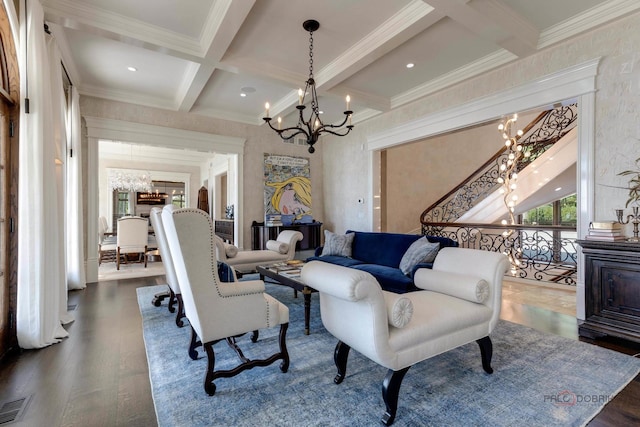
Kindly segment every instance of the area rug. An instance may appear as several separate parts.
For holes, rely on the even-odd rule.
[[[312,294],[311,335],[303,335],[303,298],[294,299],[292,289],[267,283],[267,291],[290,308],[290,323],[287,340],[291,363],[288,373],[280,373],[278,362],[263,368],[254,368],[235,377],[216,380],[216,394],[210,398],[202,388],[207,357],[201,351],[199,360],[193,361],[187,355],[190,327],[177,328],[165,304],[154,308],[150,299],[162,288],[158,286],[138,288],[138,301],[140,306],[154,402],[159,426],[379,426],[384,409],[380,386],[387,370],[352,351],[350,355],[344,382],[338,386],[332,382],[336,372],[332,357],[336,341],[321,325],[317,294]],[[583,426],[640,371],[640,359],[581,342],[543,333],[501,320],[491,337],[494,343],[493,374],[483,372],[478,345],[472,343],[417,364],[409,370],[402,383],[395,426]],[[277,351],[277,328],[261,331],[258,343],[251,343],[247,335],[238,340],[248,358],[260,358]],[[217,367],[228,368],[237,362],[235,354],[224,342],[215,345]]]
[[[145,268],[143,263],[133,262],[120,264],[120,270],[117,270],[115,262],[105,262],[100,265],[98,271],[98,281],[104,281],[128,279],[132,278],[157,276],[165,274],[164,266],[159,260],[154,262],[149,262],[146,268]]]

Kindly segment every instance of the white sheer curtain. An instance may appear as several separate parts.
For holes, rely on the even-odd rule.
[[[49,44],[51,55],[58,60],[51,61],[43,27],[44,16],[41,4],[36,0],[28,0],[22,26],[26,23],[26,40],[21,41],[22,52],[21,75],[21,93],[30,98],[30,112],[26,115],[25,108],[21,109],[19,159],[19,201],[18,236],[19,242],[18,261],[17,320],[16,324],[18,341],[21,348],[40,348],[57,342],[68,335],[61,325],[68,320],[65,276],[64,223],[62,219],[62,206],[64,194],[63,180],[64,126],[64,114],[60,110],[61,74],[54,75],[60,67],[60,58],[52,39]],[[25,29],[21,27],[21,35],[25,35]]]
[[[71,103],[67,123],[68,146],[72,151],[72,155],[67,157],[67,213],[66,217],[67,237],[67,280],[69,289],[82,289],[86,287],[86,278],[84,260],[84,225],[82,187],[82,173],[81,165],[82,161],[81,140],[81,119],[79,105],[79,93],[72,85],[71,90]]]

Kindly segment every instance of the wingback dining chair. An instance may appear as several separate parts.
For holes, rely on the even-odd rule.
[[[145,255],[147,251],[148,237],[149,232],[148,219],[136,216],[126,216],[118,219],[117,224],[117,236],[116,253],[117,271],[120,267],[121,257],[125,257],[126,262],[126,255],[132,253],[136,253],[140,256],[144,257],[144,266],[147,267],[147,259]]]
[[[217,378],[234,376],[245,370],[258,366],[267,366],[278,360],[282,360],[280,367],[281,372],[287,372],[289,365],[289,356],[286,345],[286,332],[288,328],[289,314],[288,307],[266,293],[263,281],[259,280],[227,283],[221,281],[218,274],[213,222],[208,214],[202,210],[190,208],[175,209],[172,205],[163,207],[162,222],[182,296],[186,316],[191,326],[192,336],[188,355],[193,359],[197,358],[196,348],[201,343],[207,355],[208,361],[205,377],[204,387],[207,394],[214,395],[216,387],[213,381]],[[266,358],[249,360],[245,357],[235,341],[237,337],[261,329],[270,328],[280,325],[279,340],[279,351]],[[213,345],[225,339],[240,358],[241,363],[230,370],[215,370],[215,357]],[[257,340],[257,334],[253,334],[252,341]]]
[[[170,293],[168,305],[168,308],[171,313],[175,312],[174,304],[177,302],[178,304],[175,322],[178,327],[184,326],[182,319],[184,316],[184,309],[179,284],[175,271],[164,228],[162,221],[162,208],[154,207],[150,211],[150,218],[155,234],[158,247],[165,271],[165,276]]]

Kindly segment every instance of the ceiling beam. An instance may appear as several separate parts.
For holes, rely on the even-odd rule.
[[[106,38],[151,50],[157,51],[184,59],[196,61],[204,57],[204,52],[198,39],[188,37],[142,21],[105,10],[92,5],[70,0],[43,0],[43,7],[45,14],[45,20],[56,23],[66,28],[82,30]]]
[[[316,83],[318,88],[328,90],[342,82],[375,61],[439,21],[444,16],[420,0],[414,0],[409,4],[370,33],[350,47],[316,74]]]
[[[500,0],[475,0],[471,2],[467,0],[425,0],[426,3],[432,6],[439,12],[447,16],[480,37],[497,45],[520,57],[528,56],[536,51],[540,35],[539,30],[524,17]]]
[[[201,39],[201,49],[205,52],[204,56],[207,60],[206,64],[192,65],[189,72],[185,73],[176,101],[177,110],[190,112],[198,98],[215,71],[217,67],[211,64],[220,64],[222,58],[239,30],[254,4],[256,0],[244,0],[240,2],[232,2],[232,0],[217,0],[210,10]]]
[[[340,84],[376,60],[440,20],[443,16],[421,0],[413,0],[407,6],[391,17],[373,31],[364,37],[315,74],[316,88],[319,93],[329,93],[333,95],[344,96],[348,93],[358,97],[358,104],[363,105],[371,109],[379,111],[389,111],[391,101],[374,95],[358,92]],[[259,63],[253,63],[247,59],[239,60],[235,59],[231,64],[241,69],[261,76],[279,80],[288,84],[298,85],[302,82],[306,81],[307,77],[273,68],[265,68],[265,64]],[[272,114],[287,113],[298,101],[297,93],[291,92],[281,99],[272,104]]]

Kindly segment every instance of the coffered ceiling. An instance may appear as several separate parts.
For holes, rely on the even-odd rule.
[[[331,122],[343,115],[345,94],[351,96],[355,122],[374,116],[543,49],[640,8],[640,2],[631,0],[208,0],[42,0],[46,20],[62,51],[64,64],[74,84],[83,95],[181,111],[257,125],[262,124],[265,101],[271,102],[271,116],[285,116],[293,111],[298,98],[296,93],[308,76],[309,35],[302,27],[302,21],[317,19],[321,26],[314,34],[314,71],[322,108]]]

